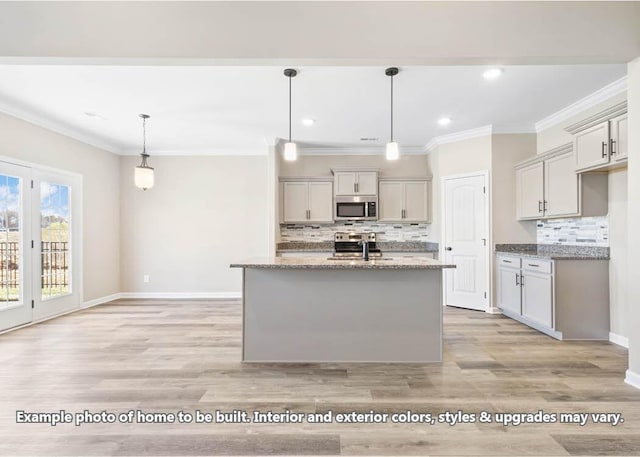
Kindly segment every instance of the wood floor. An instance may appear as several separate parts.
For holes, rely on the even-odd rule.
[[[443,364],[421,365],[392,365],[382,364],[244,365],[240,363],[241,310],[238,303],[195,301],[121,300],[12,332],[0,336],[0,455],[138,455],[143,456],[190,455],[640,455],[640,391],[622,383],[627,365],[627,350],[607,342],[558,342],[505,317],[449,308],[445,314],[445,351]],[[245,424],[147,424],[133,423],[58,425],[16,423],[16,411],[39,412],[125,412],[138,409],[146,412],[245,411],[342,412],[421,412],[437,414],[447,411],[468,413],[531,412],[622,412],[623,424],[527,424],[506,427],[496,423],[442,424],[255,423]]]

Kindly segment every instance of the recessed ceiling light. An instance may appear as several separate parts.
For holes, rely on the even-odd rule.
[[[438,124],[442,126],[445,126],[450,124],[451,122],[451,118],[447,117],[442,117],[438,120]]]
[[[498,78],[503,72],[503,70],[499,68],[493,68],[487,70],[483,73],[483,77],[488,80],[492,80]]]
[[[310,126],[314,125],[315,121],[314,119],[307,118],[302,120],[302,124],[306,126]]]

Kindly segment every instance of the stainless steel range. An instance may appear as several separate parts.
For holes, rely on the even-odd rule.
[[[336,232],[334,236],[334,258],[350,258],[357,259],[363,257],[363,243],[367,244],[368,257],[381,257],[382,255],[380,250],[376,245],[376,234],[369,232],[365,233],[353,232]]]

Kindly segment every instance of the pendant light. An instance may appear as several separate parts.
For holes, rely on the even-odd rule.
[[[139,117],[142,118],[143,126],[143,149],[141,155],[142,160],[140,165],[135,168],[135,186],[143,190],[146,190],[153,187],[154,183],[154,168],[150,167],[147,162],[149,155],[146,151],[146,120],[151,117],[146,114],[140,114]]]
[[[291,116],[292,108],[291,98],[291,79],[297,75],[297,71],[294,69],[285,69],[284,74],[289,80],[289,137],[288,142],[284,144],[284,159],[287,161],[295,161],[297,158],[297,148],[296,144],[292,142],[291,135],[292,118]]]
[[[386,160],[397,160],[399,157],[399,150],[398,143],[394,142],[393,133],[393,77],[398,74],[399,70],[397,67],[390,67],[385,70],[385,74],[391,78],[391,93],[390,101],[391,99],[390,121],[390,142],[386,146]]]

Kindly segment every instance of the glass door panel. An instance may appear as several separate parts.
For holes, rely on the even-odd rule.
[[[40,182],[41,254],[41,301],[71,293],[70,270],[71,264],[70,241],[71,237],[70,228],[70,187],[65,185],[46,182]]]
[[[30,268],[30,255],[25,255],[30,247],[29,223],[24,219],[29,216],[29,212],[31,173],[29,168],[6,163],[0,161],[0,331],[32,321],[32,308],[30,287],[24,287],[25,283],[24,278],[29,278]]]
[[[75,249],[80,238],[79,213],[81,208],[78,197],[81,186],[81,178],[62,174],[34,170],[35,193],[33,198],[38,200],[33,209],[34,243],[36,247],[33,257],[35,274],[33,286],[35,304],[34,318],[41,319],[78,308],[80,304],[80,262],[79,249]]]

